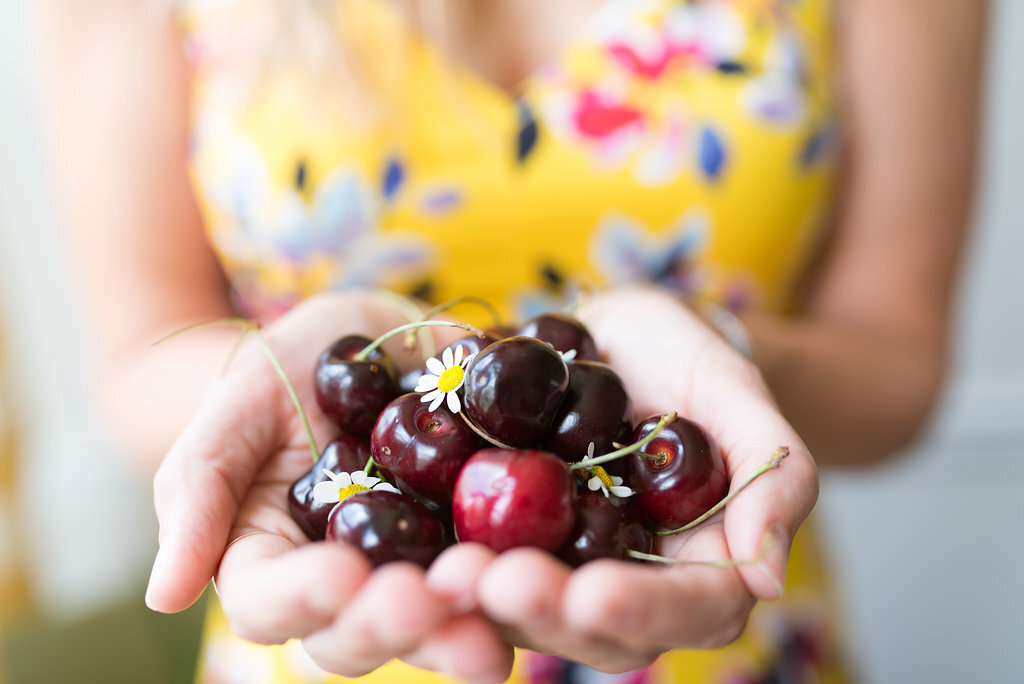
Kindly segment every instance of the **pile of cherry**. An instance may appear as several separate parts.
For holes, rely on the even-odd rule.
[[[628,558],[651,552],[656,529],[682,527],[704,514],[724,498],[729,485],[720,451],[710,436],[699,424],[673,414],[651,417],[633,425],[631,401],[618,374],[599,359],[594,339],[579,321],[559,313],[535,317],[513,335],[505,337],[468,335],[427,362],[427,372],[400,379],[390,358],[363,336],[344,336],[322,353],[315,368],[317,404],[344,434],[325,447],[317,463],[289,489],[290,514],[312,540],[329,539],[358,547],[374,565],[402,559],[426,566],[450,543],[475,541],[500,552],[518,546],[542,547],[574,567],[599,557]]]

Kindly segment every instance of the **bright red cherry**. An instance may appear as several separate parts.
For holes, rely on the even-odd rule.
[[[534,546],[554,553],[563,545],[572,527],[574,518],[572,506],[574,483],[567,464],[554,454],[534,450],[500,449],[489,448],[476,452],[464,465],[455,486],[452,505],[452,517],[458,540],[479,542],[498,552],[521,546]]]

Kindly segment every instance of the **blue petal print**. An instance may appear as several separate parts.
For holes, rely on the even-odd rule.
[[[461,193],[458,190],[449,188],[443,188],[431,192],[423,196],[420,202],[420,207],[423,212],[427,214],[436,216],[448,213],[459,207],[462,201]]]
[[[830,147],[831,139],[831,132],[828,126],[823,126],[815,131],[804,143],[799,153],[798,161],[801,168],[806,170],[813,166],[817,162],[827,155]]]
[[[532,110],[524,100],[519,100],[517,104],[519,116],[519,123],[516,144],[516,158],[518,163],[522,164],[534,149],[538,139],[538,124]]]
[[[716,180],[720,177],[726,162],[727,155],[723,140],[717,132],[711,127],[706,127],[701,131],[699,145],[699,161],[700,169],[708,180]]]
[[[405,178],[405,171],[404,167],[398,158],[393,157],[388,160],[382,179],[382,193],[385,201],[390,202],[392,201],[400,188]]]

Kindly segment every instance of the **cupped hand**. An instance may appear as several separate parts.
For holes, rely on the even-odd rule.
[[[816,466],[803,443],[779,413],[755,366],[736,352],[672,295],[652,288],[635,287],[594,295],[580,313],[605,357],[623,379],[639,418],[672,410],[703,425],[720,444],[733,490],[771,459],[780,445],[790,450],[779,468],[762,474],[728,505],[724,513],[686,533],[656,538],[655,553],[692,564],[650,565],[614,560],[594,561],[574,571],[548,554],[532,549],[518,549],[496,555],[474,548],[452,548],[431,568],[429,582],[440,587],[463,581],[463,591],[474,593],[483,612],[498,624],[510,643],[557,655],[609,672],[629,671],[651,663],[660,653],[677,648],[714,648],[728,644],[740,634],[756,601],[780,596],[792,537],[817,500],[818,484]],[[454,580],[455,569],[466,564],[479,570]],[[708,561],[740,561],[734,566],[709,565]]]
[[[311,466],[311,454],[303,425],[282,383],[258,345],[249,344],[213,388],[160,467],[154,483],[156,509],[160,525],[160,545],[146,597],[149,606],[164,613],[182,610],[194,601],[213,577],[224,612],[236,634],[255,642],[269,644],[300,637],[311,656],[323,669],[347,676],[363,675],[397,656],[428,669],[446,671],[466,680],[501,681],[511,668],[511,651],[490,623],[464,603],[428,586],[424,569],[400,562],[373,571],[361,553],[338,544],[310,543],[287,512],[287,488]],[[313,391],[313,366],[321,351],[342,334],[357,333],[372,337],[408,321],[391,303],[366,292],[318,296],[300,304],[262,333],[293,384],[319,443],[325,445],[334,432],[317,408]]]

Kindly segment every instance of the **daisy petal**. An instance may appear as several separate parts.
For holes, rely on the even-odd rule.
[[[446,347],[442,354],[442,361],[445,368],[451,368],[454,364],[454,355],[451,347]]]
[[[336,502],[339,500],[339,493],[342,488],[334,481],[324,481],[315,485],[313,491],[313,498],[314,502],[321,504]]]
[[[445,393],[437,391],[435,396],[433,400],[430,404],[428,408],[429,411],[432,412],[436,411],[445,399]]]
[[[385,482],[381,482],[372,488],[373,491],[387,491],[399,494],[399,490],[389,483]]]
[[[613,486],[610,491],[616,496],[622,498],[627,498],[632,496],[633,492],[630,487],[620,486]]]
[[[440,390],[436,389],[433,391],[428,393],[421,397],[420,401],[424,403],[433,401],[439,397],[443,397],[444,392],[443,394]],[[429,410],[434,410],[433,407]]]
[[[453,391],[447,393],[447,406],[452,413],[459,413],[461,410],[461,402],[457,392]]]
[[[446,370],[446,366],[439,360],[435,357],[430,357],[426,362],[427,369],[436,376],[440,376]]]
[[[469,365],[475,358],[477,354],[473,353],[475,354],[471,354],[463,360],[462,364],[463,368],[467,368]]]
[[[602,487],[602,483],[600,481],[597,477],[593,477],[588,481],[587,485],[589,490],[596,491]]]
[[[432,390],[437,389],[439,378],[435,375],[427,373],[422,375],[419,379],[414,391],[417,392],[426,392]]]
[[[461,365],[463,358],[465,350],[464,346],[460,344],[455,349],[453,363],[453,365]]]

